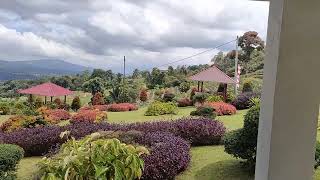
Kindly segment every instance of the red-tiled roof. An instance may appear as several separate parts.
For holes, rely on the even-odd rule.
[[[199,81],[206,81],[222,83],[228,84],[232,84],[236,83],[233,79],[220,70],[220,69],[213,65],[213,66],[190,77],[189,78],[190,80]]]
[[[30,94],[44,96],[59,96],[70,95],[74,93],[74,92],[57,85],[49,82],[47,83],[42,84],[26,89],[22,90],[18,90],[18,93],[25,94]]]

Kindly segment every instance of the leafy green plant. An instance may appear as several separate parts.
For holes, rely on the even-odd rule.
[[[43,180],[62,179],[68,180],[81,179],[116,179],[120,180],[125,179],[132,180],[139,179],[142,175],[144,167],[144,163],[141,157],[141,155],[150,153],[145,147],[139,146],[127,145],[122,143],[117,139],[101,139],[101,133],[94,133],[78,141],[73,138],[63,144],[58,154],[50,158],[44,158],[39,164],[39,175]]]
[[[0,144],[0,179],[3,180],[11,180],[15,179],[16,175],[15,172],[16,168],[16,164],[23,158],[24,154],[24,152],[22,148],[16,145],[8,144]]]
[[[10,110],[10,108],[8,104],[9,103],[3,102],[1,102],[0,105],[0,115],[5,115],[9,114]]]
[[[191,87],[189,82],[185,81],[186,82],[182,82],[179,87],[179,90],[182,92],[187,92],[190,88]]]
[[[218,95],[210,95],[206,100],[206,101],[211,102],[223,102],[223,97],[222,97]]]
[[[254,97],[250,99],[250,107],[255,106],[259,106],[261,101],[262,100],[258,97]]]
[[[169,114],[176,114],[178,110],[178,109],[177,105],[175,103],[171,102],[163,103],[165,102],[154,101],[156,102],[151,103],[148,107],[147,112],[146,110],[145,116],[155,116]]]

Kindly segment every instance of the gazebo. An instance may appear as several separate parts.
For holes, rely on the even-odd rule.
[[[56,96],[64,96],[64,101],[66,104],[66,96],[68,95],[72,95],[74,92],[62,87],[50,82],[48,82],[26,89],[22,90],[18,90],[18,93],[23,94],[29,94],[31,98],[33,94],[34,95],[45,96],[45,103],[47,102],[46,98],[47,96],[51,98],[51,102],[52,102],[52,98]]]
[[[211,67],[200,72],[190,77],[189,78],[189,79],[194,81],[198,81],[198,91],[204,92],[203,91],[203,86],[204,82],[215,82],[224,84],[224,90],[223,95],[226,100],[227,94],[227,84],[236,84],[236,81],[223,72],[217,67],[214,65],[211,66]],[[201,85],[201,90],[200,87],[200,83]]]

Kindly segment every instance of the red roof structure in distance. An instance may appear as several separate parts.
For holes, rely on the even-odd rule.
[[[44,96],[64,96],[73,94],[74,92],[50,82],[48,82],[26,89],[22,90],[18,90],[18,93],[23,94],[28,94]]]
[[[190,79],[190,80],[208,82],[214,82],[228,84],[235,84],[236,82],[234,79],[230,77],[219,69],[219,68],[214,65],[211,66],[211,67],[196,74],[188,78]]]

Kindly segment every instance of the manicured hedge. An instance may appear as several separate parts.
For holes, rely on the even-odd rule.
[[[145,168],[143,174],[142,179],[147,180],[155,180],[174,179],[174,177],[187,168],[190,161],[190,154],[189,156],[190,145],[186,141],[179,137],[177,137],[169,133],[155,132],[151,133],[147,133],[137,140],[138,143],[142,145],[149,146],[151,154],[147,156],[143,156],[145,164]]]
[[[114,112],[118,112],[131,111],[138,110],[138,108],[135,104],[127,103],[121,103],[117,104],[113,104],[109,105],[108,110],[109,111]]]
[[[175,121],[164,121],[144,123],[136,123],[124,125],[103,123],[77,122],[64,127],[54,126],[47,127],[26,129],[13,132],[0,134],[0,136],[5,143],[16,144],[22,147],[25,151],[27,156],[38,156],[49,152],[55,146],[64,142],[64,140],[59,137],[60,133],[67,130],[70,131],[72,136],[78,139],[97,131],[126,131],[135,130],[147,133],[152,132],[166,132],[182,138],[186,140],[191,144],[196,146],[201,145],[208,145],[219,144],[222,138],[225,133],[226,129],[221,122],[209,119],[185,118]]]
[[[16,166],[18,163],[23,157],[24,153],[23,149],[16,145],[8,144],[0,144],[0,179],[3,180],[15,179],[15,174]]]
[[[236,109],[233,105],[223,102],[209,102],[204,105],[209,106],[213,108],[215,112],[218,116],[229,115],[237,114],[236,113]]]
[[[172,102],[162,102],[156,101],[152,103],[148,106],[147,112],[146,110],[145,115],[146,116],[156,116],[168,114],[177,114],[178,109],[176,104]]]
[[[51,110],[47,110],[43,115],[45,119],[53,123],[57,123],[61,121],[62,120],[67,120],[71,118],[71,114],[67,111],[63,109],[49,109]]]
[[[193,106],[193,101],[188,98],[183,98],[181,99],[180,99],[177,101],[178,105],[178,107],[182,107]]]
[[[98,123],[103,122],[107,120],[107,113],[103,111],[100,111],[97,109],[93,110],[80,110],[77,114],[73,115],[71,121],[72,123],[81,121],[90,122],[94,122]]]
[[[1,141],[2,142],[10,144],[15,144],[23,148],[25,152],[25,156],[40,156],[44,154],[49,152],[52,148],[59,144],[63,143],[66,140],[61,139],[59,136],[62,131],[63,133],[63,128],[58,126],[44,126],[46,127],[41,127],[24,129],[16,131],[9,133],[0,133]]]

